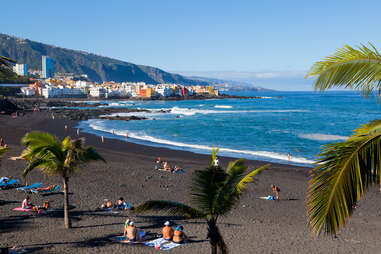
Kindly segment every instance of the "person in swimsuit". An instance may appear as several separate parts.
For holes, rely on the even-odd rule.
[[[183,231],[184,230],[182,225],[178,225],[175,230],[174,232],[173,241],[173,242],[181,244],[184,243],[187,239],[187,237]]]
[[[167,220],[164,224],[164,226],[162,230],[163,238],[166,240],[172,240],[174,234],[174,230],[173,229],[170,225],[170,222],[168,221]]]

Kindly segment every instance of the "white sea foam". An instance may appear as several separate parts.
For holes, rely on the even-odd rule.
[[[270,110],[206,110],[202,109],[184,108],[174,107],[170,109],[170,113],[177,114],[189,115],[202,114],[224,114],[245,113],[289,113],[310,112],[309,110],[295,109],[288,109],[284,110],[280,109]]]
[[[345,136],[335,135],[324,134],[316,133],[312,133],[310,134],[299,134],[298,136],[301,138],[313,140],[322,141],[331,141],[342,140],[346,140],[349,138]]]
[[[147,141],[158,144],[162,144],[172,146],[183,148],[189,148],[197,150],[210,151],[214,148],[213,147],[202,145],[190,144],[162,139],[143,134],[131,132],[127,130],[114,130],[114,134],[125,137],[125,136],[128,131],[128,136],[138,140]],[[279,160],[288,161],[288,155],[274,152],[262,151],[240,150],[221,147],[220,152],[230,153],[244,155],[248,155],[252,156],[269,158]],[[88,123],[92,129],[105,132],[112,133],[113,131],[102,126],[102,120],[95,120]],[[292,156],[290,161],[296,163],[308,164],[312,164],[315,162],[302,157],[296,157]]]
[[[232,108],[232,106],[228,105],[215,105],[214,108]]]

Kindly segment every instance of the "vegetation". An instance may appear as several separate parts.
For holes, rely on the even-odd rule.
[[[143,81],[150,84],[165,83],[190,84],[200,84],[205,85],[209,83],[203,81],[188,79],[180,75],[169,73],[157,68],[141,65],[135,65],[135,64],[81,51],[62,48],[41,43],[25,39],[21,39],[16,37],[0,34],[0,54],[11,57],[21,63],[28,64],[30,69],[41,69],[41,59],[42,55],[47,55],[51,57],[55,60],[55,71],[63,73],[72,73],[77,75],[86,74],[89,79],[97,82],[108,81],[112,80],[118,82],[130,81],[135,82]]]
[[[81,168],[85,164],[91,161],[100,160],[105,161],[102,156],[97,153],[93,147],[85,147],[84,143],[84,139],[79,139],[71,140],[70,137],[66,137],[61,143],[58,138],[47,133],[41,132],[30,132],[23,137],[22,142],[26,147],[21,156],[23,158],[29,162],[28,166],[24,169],[24,177],[34,169],[37,168],[41,169],[46,174],[52,176],[60,176],[63,178],[64,188],[64,222],[66,228],[70,228],[71,224],[68,207],[69,207],[68,190],[69,192],[68,184],[69,178]]]
[[[145,202],[136,208],[134,212],[141,212],[149,210],[166,210],[173,214],[181,214],[189,218],[201,218],[205,219],[208,227],[208,236],[211,246],[211,253],[216,254],[219,249],[221,253],[227,253],[229,252],[217,225],[218,218],[227,214],[235,205],[246,188],[248,183],[253,182],[256,175],[268,168],[268,164],[245,175],[247,167],[243,158],[229,163],[226,171],[219,167],[213,166],[215,157],[218,151],[213,149],[212,159],[209,167],[204,170],[196,170],[194,174],[193,181],[191,188],[192,203],[196,206],[192,207],[181,203],[164,200],[153,200]]]
[[[375,120],[359,127],[350,137],[347,141],[329,144],[325,146],[317,161],[318,166],[312,170],[307,197],[309,224],[312,230],[318,235],[323,229],[326,233],[335,234],[344,226],[352,214],[359,200],[363,194],[370,186],[380,183],[381,147],[381,120]],[[307,76],[317,76],[315,89],[323,91],[335,87],[342,87],[359,90],[368,97],[373,91],[377,91],[380,99],[381,86],[381,55],[371,43],[369,47],[362,45],[356,48],[346,46],[340,49],[333,55],[326,58],[322,61],[315,63]]]
[[[8,147],[6,146],[2,147],[4,146],[0,146],[0,166],[1,164],[1,160],[4,154],[8,151]]]

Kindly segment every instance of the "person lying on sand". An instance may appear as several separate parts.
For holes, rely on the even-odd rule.
[[[170,240],[168,241],[172,240],[174,234],[174,230],[173,229],[170,225],[170,222],[168,221],[167,220],[164,224],[164,226],[162,230],[163,238],[166,240]]]
[[[42,206],[33,206],[32,210],[36,212],[38,215],[42,215],[42,214],[46,213],[50,205],[49,206],[49,201],[44,201]]]
[[[113,208],[113,205],[111,201],[107,199],[105,199],[103,205],[102,203],[101,208],[105,209],[108,208]]]
[[[114,205],[113,209],[114,208],[120,210],[124,210],[131,209],[131,205],[125,202],[123,197],[120,197]]]
[[[21,207],[25,209],[30,209],[34,206],[33,205],[30,201],[30,197],[27,195],[25,199],[22,201],[22,205]]]
[[[175,230],[174,232],[173,241],[173,242],[181,244],[188,240],[188,239],[184,232],[183,231],[184,229],[182,225],[178,225]]]
[[[37,191],[48,191],[52,190],[57,186],[55,185],[51,185],[46,187],[41,187],[34,189]]]
[[[126,234],[126,239],[131,242],[137,242],[141,240],[140,237],[140,230],[136,227],[134,222],[132,221],[130,221],[128,227],[127,225]]]
[[[182,169],[176,165],[175,166],[172,171],[174,173],[182,172],[184,170]]]

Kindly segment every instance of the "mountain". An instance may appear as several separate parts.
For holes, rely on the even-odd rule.
[[[3,34],[0,34],[0,55],[14,59],[19,63],[28,64],[28,69],[41,70],[41,58],[44,54],[55,59],[55,72],[79,74],[86,74],[91,80],[99,82],[104,81],[112,81],[121,82],[126,81],[135,82],[142,81],[150,84],[167,83],[176,83],[186,85],[208,85],[208,82],[197,80],[193,80],[180,75],[166,72],[160,69],[148,66],[134,64],[82,51],[67,49],[42,43]]]
[[[190,76],[189,78],[206,82],[213,85],[217,88],[222,90],[237,91],[274,91],[274,90],[256,86],[251,83],[245,82],[244,81],[228,80],[213,78],[198,76]]]

